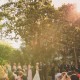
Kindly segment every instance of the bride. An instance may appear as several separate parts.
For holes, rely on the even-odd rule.
[[[34,77],[33,80],[40,80],[39,71],[39,63],[36,63],[36,72]]]

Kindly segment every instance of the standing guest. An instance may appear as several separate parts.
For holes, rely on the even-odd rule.
[[[3,67],[4,71],[8,74],[7,66],[6,63]]]
[[[80,61],[78,64],[78,76],[80,80]]]
[[[4,69],[0,64],[0,80],[2,80],[4,77],[5,73]]]
[[[69,64],[66,64],[65,66],[66,68],[67,73],[70,69]]]
[[[17,70],[16,63],[14,63],[12,67],[12,69],[15,73]]]
[[[10,74],[8,74],[8,76],[9,80],[17,80],[17,75],[13,73],[15,72],[10,72]],[[15,77],[16,77],[16,78],[15,79]]]
[[[66,67],[64,63],[62,63],[61,65],[60,63],[59,69],[60,67],[60,72],[62,72],[66,70]]]
[[[71,76],[71,80],[79,80],[79,77],[77,75],[77,71],[75,70],[74,69]]]
[[[9,79],[12,80],[11,77],[12,79],[12,70],[10,62],[9,64],[8,62],[6,66],[8,77]]]
[[[26,70],[23,70],[23,80],[27,80],[27,74]]]
[[[79,71],[77,76],[79,77],[80,80],[80,73]]]
[[[21,65],[22,64],[18,63],[17,69],[20,70],[22,69]]]
[[[23,72],[21,71],[19,71],[19,74],[17,80],[23,80]]]
[[[7,65],[8,74],[11,73],[12,69],[11,71],[11,66],[9,62]]]
[[[31,65],[29,63],[27,73],[27,80],[32,80],[32,74]]]
[[[60,69],[58,69],[56,75],[55,76],[55,80],[60,80],[61,76]]]
[[[27,71],[27,67],[26,62],[23,66],[23,70]]]
[[[4,70],[4,73],[3,80],[9,80],[8,75],[6,72],[6,70]]]
[[[80,70],[80,63],[79,61],[78,66],[79,72]]]
[[[52,64],[50,74],[52,78],[52,80],[55,80],[55,67],[53,62]]]
[[[76,69],[74,64],[72,62],[71,67],[71,71],[72,71]]]
[[[23,80],[27,80],[27,67],[26,62],[23,66]]]
[[[36,63],[36,72],[34,77],[33,80],[40,80],[39,69],[39,63]]]
[[[60,80],[71,80],[71,78],[66,74],[68,73],[64,72],[62,74],[62,79]]]
[[[11,80],[17,80],[18,77],[16,73],[14,72],[13,71],[11,78]]]

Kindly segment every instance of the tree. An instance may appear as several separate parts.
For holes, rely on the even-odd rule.
[[[24,51],[24,55],[29,56],[30,61],[32,61],[36,59],[38,61],[42,61],[46,62],[47,59],[47,61],[51,61],[53,57],[53,60],[56,54],[61,54],[64,58],[64,60],[67,55],[72,55],[74,52],[75,50],[74,47],[75,44],[78,49],[79,49],[78,43],[75,42],[77,41],[79,42],[80,40],[78,41],[79,36],[77,37],[75,37],[77,34],[80,35],[79,31],[78,33],[74,24],[77,19],[78,18],[76,13],[73,12],[75,12],[75,8],[72,4],[64,5],[57,10],[55,10],[53,6],[49,5],[51,4],[46,1],[47,0],[40,1],[34,0],[36,1],[30,0],[29,2],[24,0],[21,0],[15,3],[7,3],[7,4],[2,6],[1,9],[4,13],[8,15],[9,16],[4,16],[7,18],[8,22],[6,23],[7,29],[8,34],[10,34],[10,32],[15,32],[16,35],[15,38],[18,38],[19,35],[22,39],[24,43],[25,40],[25,45],[24,49],[22,48],[23,53]],[[72,14],[74,15],[76,16],[72,16]]]
[[[20,35],[22,39],[26,42],[27,45],[25,45],[30,47],[28,48],[32,48],[29,50],[33,52],[31,53],[34,53],[35,56],[39,56],[35,53],[45,54],[47,52],[46,49],[49,49],[47,48],[52,47],[53,50],[53,48],[52,45],[48,47],[48,45],[48,44],[52,44],[53,40],[52,41],[52,36],[55,36],[53,31],[50,32],[52,33],[48,32],[47,34],[48,29],[50,31],[52,29],[52,30],[56,31],[56,29],[54,30],[52,24],[53,26],[53,12],[55,11],[53,7],[52,8],[50,4],[46,2],[46,4],[45,4],[41,2],[31,2],[26,4],[26,2],[25,1],[21,2],[20,1],[17,3],[10,4],[10,5],[14,6],[10,9],[9,10],[10,6],[7,7],[7,5],[4,6],[6,6],[4,11],[6,11],[6,15],[7,14],[11,17],[8,17],[9,23],[11,24],[8,24],[8,31],[11,31],[11,33],[14,29],[14,33],[15,31],[16,35]],[[52,28],[50,29],[49,28],[50,26]],[[43,46],[44,48],[42,51]],[[22,10],[23,8],[23,12]],[[25,5],[22,5],[23,4]],[[2,8],[3,10],[3,7]],[[50,14],[52,15],[49,15]]]
[[[69,54],[70,56],[70,53],[75,61],[75,62],[77,66],[77,60],[78,56],[77,58],[78,53],[79,52],[77,52],[79,48],[78,47],[79,45],[78,44],[80,40],[79,37],[80,34],[78,20],[80,19],[78,19],[80,16],[76,13],[75,8],[75,6],[71,4],[67,4],[69,5],[63,5],[63,6],[59,8],[59,10],[57,18],[59,18],[58,21],[58,25],[60,26],[61,24],[61,28],[62,32],[61,30],[62,36],[61,40],[62,44],[64,44],[65,47],[63,48],[64,50],[63,49],[64,53],[65,53],[67,54],[62,56],[66,56],[63,58],[66,59],[64,58]]]
[[[5,62],[9,61],[10,55],[14,54],[13,53],[13,49],[14,50],[10,45],[4,42],[0,41],[0,64],[4,64]]]

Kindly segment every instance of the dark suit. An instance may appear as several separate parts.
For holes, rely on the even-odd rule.
[[[71,79],[72,80],[79,80],[79,78],[76,74],[72,74]]]
[[[52,67],[51,70],[51,74],[52,80],[55,80],[55,67]]]

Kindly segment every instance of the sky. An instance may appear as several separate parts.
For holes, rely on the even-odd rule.
[[[9,0],[0,0],[0,5],[4,4]]]
[[[52,0],[52,4],[53,4],[55,8],[57,8],[63,5],[64,4],[66,4],[71,3],[76,4],[78,12],[79,10],[80,12],[80,0]],[[14,40],[10,40],[6,39],[8,40],[3,39],[6,41],[11,44],[14,48],[19,48],[21,43],[20,41],[16,42]],[[0,0],[0,6],[8,2],[8,0]],[[18,0],[13,0],[16,1]]]
[[[52,0],[52,2],[56,8],[62,6],[62,4],[66,4],[71,3],[79,5],[78,4],[80,5],[80,0]]]
[[[65,3],[65,4],[70,3],[76,3],[80,5],[80,0],[52,0],[52,2],[56,8],[61,6],[61,5]],[[0,0],[0,5],[4,4],[9,1],[7,0]],[[12,1],[16,1],[18,0],[14,0]]]

